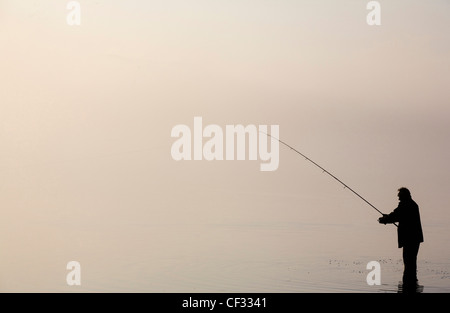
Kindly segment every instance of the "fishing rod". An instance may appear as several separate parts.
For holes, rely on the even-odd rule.
[[[338,178],[327,170],[305,155],[299,151],[283,141],[267,133],[260,131],[269,137],[273,138],[300,155],[306,160],[310,162],[327,174],[344,186],[344,188],[348,189],[349,190],[361,199],[378,212],[382,215],[384,215],[383,213],[367,200]],[[393,223],[394,225],[398,227],[397,223]]]

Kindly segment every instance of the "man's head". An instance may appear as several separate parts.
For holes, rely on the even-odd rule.
[[[400,187],[402,188],[398,189],[398,197],[400,201],[411,199],[411,195],[410,191],[406,188],[404,187]]]

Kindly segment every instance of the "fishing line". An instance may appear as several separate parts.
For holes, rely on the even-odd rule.
[[[344,186],[344,188],[348,189],[349,190],[378,212],[382,215],[384,215],[383,213],[367,200],[338,178],[327,170],[305,155],[293,147],[278,138],[264,132],[260,131],[262,133],[278,141],[295,152],[300,155],[306,160],[310,162],[314,165],[322,170],[322,171],[330,176]],[[398,227],[398,226],[395,222],[394,225]]]

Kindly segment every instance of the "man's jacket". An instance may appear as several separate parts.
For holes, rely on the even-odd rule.
[[[420,243],[424,241],[420,217],[419,208],[415,201],[411,199],[400,201],[398,207],[391,213],[383,218],[384,222],[389,223],[399,222],[397,231],[398,233],[398,247],[401,248],[409,244],[415,244]]]

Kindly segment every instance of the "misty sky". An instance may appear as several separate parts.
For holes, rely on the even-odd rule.
[[[404,0],[382,1],[382,26],[367,26],[365,1],[269,1],[263,0],[203,1],[81,1],[81,26],[66,25],[66,1],[0,1],[0,200],[2,225],[15,225],[4,232],[10,236],[34,221],[66,224],[169,223],[229,223],[275,221],[293,219],[319,223],[346,223],[350,220],[376,226],[377,213],[319,170],[285,147],[280,146],[280,166],[275,172],[259,172],[260,161],[174,161],[171,156],[171,128],[179,124],[193,125],[194,116],[202,116],[204,124],[279,125],[281,138],[335,174],[386,213],[396,208],[396,188],[407,186],[420,206],[424,224],[449,222],[450,101],[450,2],[441,0],[427,1]]]

